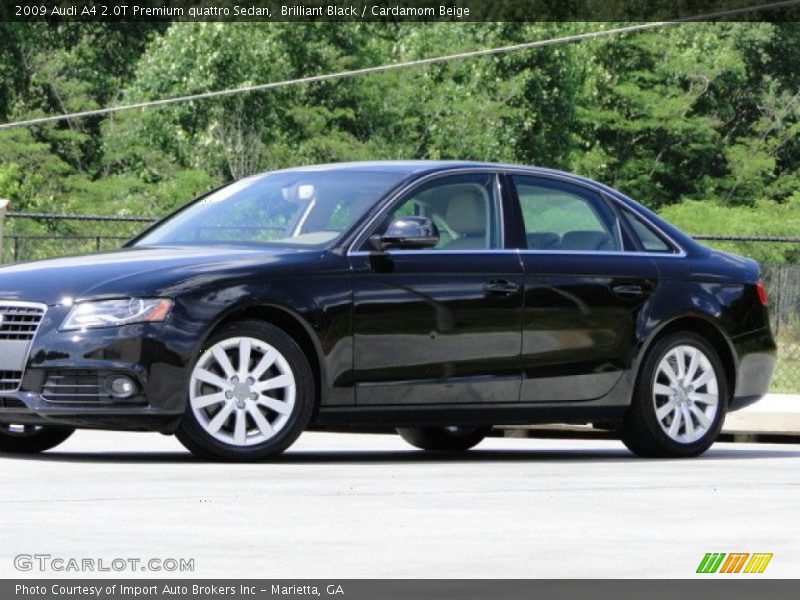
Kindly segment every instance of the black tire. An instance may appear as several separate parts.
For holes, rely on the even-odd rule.
[[[210,348],[220,341],[237,337],[249,337],[262,341],[276,349],[287,361],[294,376],[295,390],[294,406],[284,426],[272,437],[265,442],[249,446],[239,446],[218,440],[208,433],[198,421],[187,397],[186,411],[176,432],[177,439],[195,455],[204,459],[236,462],[265,460],[276,456],[292,445],[308,425],[312,417],[315,405],[315,383],[313,371],[305,354],[291,336],[276,326],[259,321],[243,320],[228,325],[213,333],[207,341],[205,348]]]
[[[729,399],[729,387],[725,370],[717,352],[702,336],[689,332],[676,332],[667,335],[656,342],[648,352],[638,374],[630,407],[621,427],[621,439],[628,449],[638,456],[654,458],[685,458],[698,456],[705,452],[716,440],[722,427]],[[669,352],[679,346],[691,346],[701,351],[708,359],[716,377],[718,392],[718,400],[716,414],[704,434],[694,442],[680,442],[673,439],[663,430],[656,414],[656,406],[653,393],[659,365]]]
[[[418,448],[429,451],[452,452],[466,451],[481,442],[491,430],[492,426],[461,426],[443,427],[420,427],[396,428],[397,433],[409,444]]]
[[[18,454],[33,454],[42,452],[58,446],[72,435],[75,430],[70,428],[66,428],[42,426],[20,426],[0,424],[0,452]]]

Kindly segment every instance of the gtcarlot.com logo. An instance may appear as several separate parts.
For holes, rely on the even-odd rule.
[[[763,573],[774,555],[770,553],[706,553],[697,568],[696,572],[707,574],[713,573],[728,574],[736,574],[740,573],[755,574]]]
[[[131,557],[121,558],[69,557],[53,556],[49,554],[19,554],[14,557],[14,567],[19,571],[60,572],[194,572],[195,568],[194,559],[179,558],[151,558]]]

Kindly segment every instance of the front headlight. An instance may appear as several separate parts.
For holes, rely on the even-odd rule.
[[[157,322],[164,321],[168,316],[173,304],[172,300],[155,298],[151,299],[131,298],[79,303],[72,308],[61,327],[62,330],[74,330],[90,328],[110,327],[145,322]]]

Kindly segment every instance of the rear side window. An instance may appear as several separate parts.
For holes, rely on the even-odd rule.
[[[523,216],[528,249],[555,251],[621,251],[621,246],[617,233],[615,217],[600,197],[588,190],[567,184],[534,177],[513,176]]]
[[[621,211],[629,224],[638,238],[644,250],[648,252],[671,253],[675,251],[673,247],[663,239],[663,237],[659,234],[637,214],[626,208],[622,208]]]

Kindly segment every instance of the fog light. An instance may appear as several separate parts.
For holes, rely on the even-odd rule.
[[[133,380],[126,376],[115,376],[109,380],[107,385],[110,393],[113,397],[122,399],[129,398],[136,393],[136,386]]]

